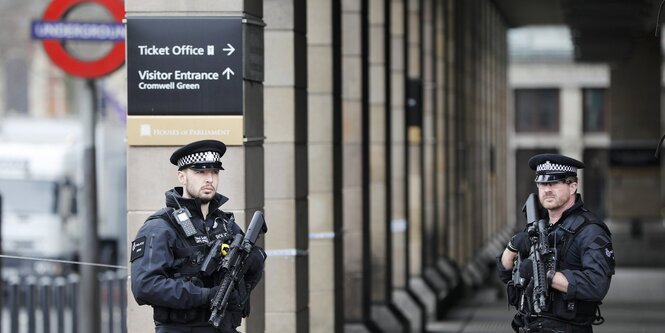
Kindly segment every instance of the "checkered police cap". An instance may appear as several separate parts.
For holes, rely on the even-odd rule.
[[[536,170],[539,173],[570,173],[577,174],[577,168],[572,166],[567,165],[563,165],[555,163],[551,163],[550,161],[545,161],[547,162],[537,165]]]
[[[558,154],[540,154],[532,157],[529,161],[529,166],[536,171],[536,177],[535,182],[539,183],[543,183],[560,181],[571,176],[577,176],[577,170],[585,167],[582,162],[572,158]]]
[[[178,167],[178,170],[189,168],[197,170],[212,169],[218,169],[223,170],[220,159],[224,154],[226,150],[225,144],[216,140],[203,140],[194,142],[180,148],[173,153],[170,159],[170,162]]]

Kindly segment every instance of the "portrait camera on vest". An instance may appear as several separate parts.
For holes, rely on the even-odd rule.
[[[193,142],[178,149],[174,152],[170,158],[170,162],[178,167],[179,171],[186,169],[201,170],[224,170],[220,159],[226,151],[226,147],[224,143],[216,140],[202,140]],[[192,215],[186,207],[182,207],[174,195],[173,197],[179,208],[172,213],[173,217],[181,227],[188,238],[196,233],[196,230],[191,220]]]
[[[582,162],[572,158],[558,154],[539,154],[530,158],[528,163],[531,169],[536,171],[535,183],[540,184],[561,182],[565,182],[571,178],[577,181],[577,170],[581,169],[585,166]]]

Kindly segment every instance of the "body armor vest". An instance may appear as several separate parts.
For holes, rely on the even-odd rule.
[[[596,322],[602,323],[604,321],[600,315],[599,308],[600,302],[595,302],[575,300],[564,300],[563,293],[553,289],[550,295],[551,305],[550,310],[556,317],[572,323],[586,325]],[[600,226],[610,237],[611,233],[605,223],[599,220],[591,213],[586,209],[582,207],[582,213],[567,217],[558,228],[563,232],[563,240],[553,245],[557,248],[557,271],[568,269],[580,269],[568,266],[566,259],[575,237],[585,227],[592,224]],[[558,233],[555,229],[554,233]]]
[[[176,233],[177,239],[173,252],[175,261],[171,271],[167,273],[171,278],[187,280],[201,287],[211,288],[221,280],[218,273],[208,277],[203,276],[200,272],[202,264],[210,249],[209,245],[216,239],[221,239],[225,242],[230,242],[234,234],[240,231],[233,227],[232,215],[218,210],[210,214],[215,214],[215,223],[206,235],[197,229],[197,233],[188,237],[172,216],[174,209],[170,207],[166,207],[159,210],[149,217],[146,221],[154,219],[161,219],[167,222]],[[187,324],[195,322],[207,322],[210,312],[208,308],[202,308],[182,310],[154,306],[154,320],[163,323],[170,323]]]

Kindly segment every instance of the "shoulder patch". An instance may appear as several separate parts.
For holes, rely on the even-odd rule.
[[[132,262],[137,259],[143,256],[145,252],[145,248],[146,238],[145,236],[138,238],[132,242],[131,251],[130,262]]]
[[[614,274],[615,262],[615,257],[611,241],[610,241],[604,236],[598,235],[590,245],[590,249],[597,250],[601,251],[602,255],[605,259],[610,270],[609,275]]]
[[[603,237],[601,236],[597,236],[593,242],[594,243],[599,247],[597,248],[602,248],[606,246],[609,242]]]

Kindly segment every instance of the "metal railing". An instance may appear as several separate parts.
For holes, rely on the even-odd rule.
[[[18,276],[7,276],[2,279],[3,301],[1,305],[2,325],[0,329],[1,333],[79,333],[77,328],[79,277],[76,273],[65,276],[33,275]],[[126,333],[126,306],[127,302],[126,285],[127,274],[125,270],[103,272],[98,275],[100,294],[98,298],[101,306],[101,333]]]

